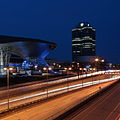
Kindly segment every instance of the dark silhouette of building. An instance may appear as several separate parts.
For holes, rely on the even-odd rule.
[[[79,23],[77,27],[73,29],[72,30],[72,61],[73,63],[78,62],[79,62],[80,58],[80,57],[85,56],[96,56],[96,30],[87,22],[82,22],[80,23]]]

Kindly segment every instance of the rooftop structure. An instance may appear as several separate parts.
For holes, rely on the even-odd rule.
[[[41,40],[37,39],[26,38],[20,37],[16,37],[6,36],[0,35],[0,62],[1,72],[3,72],[3,67],[7,65],[8,65],[10,58],[11,54],[17,55],[24,59],[25,60],[29,61],[33,60],[34,61],[38,61],[35,63],[40,64],[47,65],[47,64],[44,59],[45,59],[45,58],[49,53],[49,52],[55,48],[56,48],[56,44],[54,43]]]

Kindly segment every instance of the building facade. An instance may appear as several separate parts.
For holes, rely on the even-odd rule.
[[[10,58],[15,57],[18,62],[18,60],[19,58],[24,60],[23,64],[25,65],[23,66],[28,66],[28,67],[32,64],[34,66],[42,66],[49,67],[49,66],[45,60],[46,56],[50,53],[49,52],[55,49],[57,45],[54,43],[50,42],[37,39],[29,38],[20,37],[16,37],[0,35],[0,75],[6,74],[6,71],[4,71],[4,67],[9,66],[10,60]],[[20,57],[17,57],[18,56]]]
[[[79,23],[77,27],[73,29],[72,30],[72,61],[73,63],[78,62],[79,62],[80,58],[80,57],[85,56],[96,56],[96,30],[87,22],[82,22],[80,23]]]

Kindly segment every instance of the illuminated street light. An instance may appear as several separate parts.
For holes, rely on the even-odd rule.
[[[48,69],[49,71],[53,69],[51,68],[50,66]]]
[[[59,68],[61,68],[61,65],[59,65]]]
[[[104,60],[104,59],[100,61],[102,62],[106,61]]]
[[[11,70],[12,72],[13,68],[4,68],[4,69],[7,73],[7,89],[8,93],[7,91],[8,95],[8,100],[7,98],[8,102],[8,111],[9,109],[10,104],[9,106],[10,103],[9,102],[10,97],[9,93],[10,83],[9,78],[10,80],[9,74]]]
[[[97,58],[96,57],[95,62],[98,62],[100,60]]]
[[[54,67],[56,64],[57,63],[53,63]]]
[[[4,68],[5,72],[7,69],[8,68]]]
[[[98,65],[99,59],[97,57],[95,60],[95,65],[97,71],[98,69]]]
[[[78,68],[79,67],[79,63],[77,63]]]
[[[69,69],[68,67],[68,70],[72,70],[71,66]]]
[[[47,69],[48,68],[44,67],[43,70],[46,71]]]
[[[46,71],[47,71],[47,99],[48,97],[48,71],[51,71],[53,69],[50,67],[44,67],[43,70]]]
[[[12,69],[14,68],[9,68],[10,71],[14,70]]]
[[[65,68],[63,69],[67,70],[67,68]]]
[[[82,69],[86,71],[87,69],[86,68]]]
[[[35,68],[37,68],[37,65],[35,65]]]
[[[93,71],[97,70],[95,69],[97,68],[93,68]]]
[[[71,71],[73,69],[70,67],[68,68],[63,68],[66,70],[67,76],[68,76],[68,71]],[[67,84],[68,88],[68,92],[69,90],[69,84],[68,77],[67,78],[67,82],[68,86]]]
[[[90,71],[92,71],[92,68],[90,68]]]

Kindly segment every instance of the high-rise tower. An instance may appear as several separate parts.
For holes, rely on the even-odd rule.
[[[73,64],[75,62],[79,62],[79,60],[81,56],[96,56],[96,30],[87,22],[83,22],[79,23],[77,27],[73,29],[72,30],[72,60]]]

